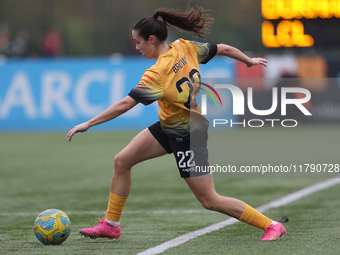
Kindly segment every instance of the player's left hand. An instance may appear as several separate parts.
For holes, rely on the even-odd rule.
[[[266,67],[267,67],[267,65],[268,61],[266,59],[259,57],[255,57],[257,58],[250,58],[250,63],[247,64],[247,67],[251,67],[257,65],[262,65]]]

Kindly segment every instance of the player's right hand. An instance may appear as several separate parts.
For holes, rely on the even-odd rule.
[[[90,124],[87,122],[83,122],[85,123],[82,123],[78,125],[77,125],[71,129],[68,133],[66,137],[69,143],[70,141],[71,143],[71,140],[74,134],[79,132],[83,132],[87,131],[90,127]]]

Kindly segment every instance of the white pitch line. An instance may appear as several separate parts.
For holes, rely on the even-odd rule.
[[[188,241],[211,232],[216,231],[226,226],[231,225],[239,221],[231,217],[230,219],[211,225],[205,228],[188,233],[168,241],[139,253],[136,255],[152,255],[159,254],[171,248],[176,247]],[[256,208],[258,211],[263,212],[269,209],[280,207],[309,195],[336,185],[340,183],[340,176],[313,185],[292,193],[279,199],[273,201],[269,203]]]

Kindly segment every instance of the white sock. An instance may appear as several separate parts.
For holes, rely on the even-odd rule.
[[[105,219],[105,221],[109,223],[111,225],[115,227],[120,225],[120,222],[108,221],[110,220]]]
[[[272,221],[271,225],[276,225],[278,223],[276,221]]]

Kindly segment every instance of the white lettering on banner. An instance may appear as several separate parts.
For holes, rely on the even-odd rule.
[[[125,76],[123,71],[119,70],[113,73],[111,82],[110,99],[110,103],[112,104],[118,101],[123,98],[123,90],[125,82]]]
[[[69,74],[65,72],[61,71],[51,71],[43,74],[42,79],[41,109],[43,117],[48,118],[53,115],[53,105],[56,105],[59,109],[64,118],[71,119],[75,119],[75,113],[70,103],[66,97],[67,93],[70,92],[71,86],[71,78]]]
[[[123,95],[126,80],[126,76],[123,70],[118,70],[113,73],[111,82],[110,95],[110,101],[108,101],[112,104],[120,100],[124,97],[124,93]],[[136,106],[127,112],[121,117],[126,118],[130,118],[137,117],[141,115],[144,108],[142,104],[137,104]]]
[[[88,93],[89,86],[90,86],[92,82],[97,81],[105,84],[108,80],[108,76],[106,71],[101,70],[93,70],[84,74],[79,80],[76,85],[76,87],[74,95],[74,99],[77,106],[85,117],[91,117],[95,115],[104,110],[105,110],[105,106],[104,103],[95,106],[90,104],[87,97]]]
[[[28,118],[33,119],[37,114],[37,109],[35,104],[33,95],[31,90],[29,81],[27,75],[23,72],[18,72],[14,76],[12,81],[6,94],[5,95],[3,103],[0,109],[0,119],[4,119],[9,116],[11,109],[15,107],[22,107],[25,114]]]
[[[112,103],[116,102],[124,97],[123,93],[123,89],[125,85],[126,76],[123,71],[119,70],[115,71],[112,77],[111,94],[111,103]],[[142,113],[144,109],[144,105],[140,104],[137,104],[137,105],[127,112],[121,117],[126,118],[131,118],[138,117],[143,114]]]
[[[10,74],[9,81],[4,87],[0,96],[0,121],[6,121],[6,119],[13,119],[14,116],[22,121],[29,119],[44,120],[54,120],[54,117],[60,116],[66,120],[73,120],[84,117],[88,118],[96,115],[107,108],[111,104],[118,101],[124,97],[126,92],[126,83],[129,78],[124,70],[118,70],[108,71],[104,69],[90,69],[76,76],[71,71],[60,69],[62,70],[49,70],[38,73],[38,74],[27,71],[18,71]],[[138,105],[126,113],[122,118],[129,119],[139,118],[144,113],[145,107],[141,104]],[[92,91],[96,94],[96,87],[99,95],[104,95],[100,98],[96,98]],[[157,103],[152,106],[157,109]],[[92,101],[95,97],[96,101]]]

